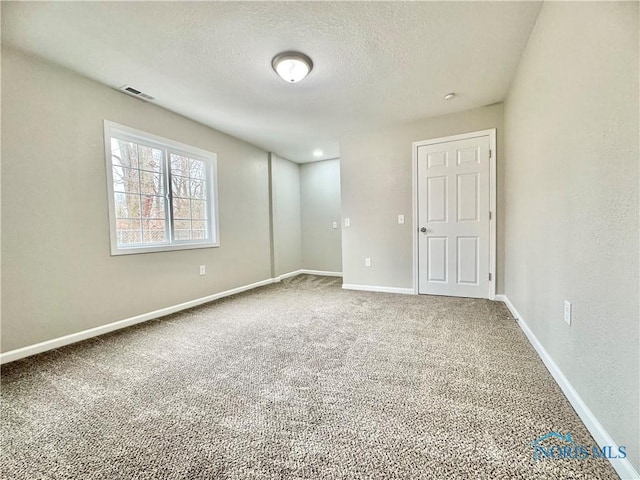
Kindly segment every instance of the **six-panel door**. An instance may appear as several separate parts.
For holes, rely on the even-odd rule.
[[[489,216],[490,209],[489,156],[490,141],[489,136],[418,146],[418,196],[419,242],[418,248],[419,274],[419,293],[482,298],[489,298],[490,221]]]

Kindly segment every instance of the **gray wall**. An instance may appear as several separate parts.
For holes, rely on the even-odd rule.
[[[381,130],[350,135],[341,139],[341,173],[342,215],[351,219],[351,227],[343,229],[343,267],[344,283],[353,284],[403,288],[413,288],[412,175],[412,142],[473,131],[497,128],[497,292],[502,293],[504,286],[503,230],[502,213],[504,209],[503,194],[502,144],[503,138],[503,104],[498,104],[464,112],[422,120]],[[399,214],[405,214],[405,224],[401,225],[396,222]],[[365,256],[372,258],[372,267],[364,267]]]
[[[342,266],[340,216],[341,205],[340,190],[340,160],[335,159],[305,164],[300,165],[300,180],[302,211],[302,236],[303,264],[305,269],[338,272],[342,272]],[[337,222],[338,228],[333,230],[332,223]]]
[[[639,213],[638,24],[638,3],[544,3],[505,104],[505,248],[505,293],[590,409],[617,443],[627,446],[633,466],[640,471],[639,384]],[[563,323],[563,300],[573,303],[573,325]]]
[[[142,102],[58,67],[9,49],[2,48],[2,318],[2,352],[130,317],[269,278],[271,269],[269,226],[268,154],[260,149],[150,104]],[[218,153],[220,237],[222,246],[215,248],[110,257],[103,133],[103,119],[106,119]],[[199,264],[206,264],[207,276],[198,276]]]
[[[271,171],[273,226],[274,276],[276,276],[300,270],[302,266],[301,202],[300,195],[300,170],[299,165],[272,154],[271,159]]]

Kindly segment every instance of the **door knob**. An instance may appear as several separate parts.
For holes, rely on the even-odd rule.
[[[427,228],[426,227],[422,227],[421,229],[420,227],[420,230],[422,233],[426,233],[427,232]]]

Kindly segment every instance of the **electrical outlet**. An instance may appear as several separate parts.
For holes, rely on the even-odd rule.
[[[367,267],[371,267],[371,258],[365,258],[365,266]]]
[[[200,265],[199,269],[199,273],[201,276],[206,274],[206,269],[205,265]]]
[[[350,227],[351,225],[350,218],[345,218],[344,221],[345,227]]]
[[[566,300],[564,302],[564,321],[569,325],[571,325],[572,319],[572,310],[571,303]]]
[[[403,214],[399,214],[401,215],[398,215],[398,224],[404,224],[405,222],[405,216]]]
[[[339,228],[338,227],[338,223],[334,221],[332,224],[332,228],[335,229]]]

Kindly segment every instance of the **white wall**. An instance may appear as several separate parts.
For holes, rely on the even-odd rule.
[[[639,189],[638,2],[618,3],[545,2],[505,103],[505,293],[590,409],[617,443],[628,447],[631,463],[640,471],[639,381],[640,355],[639,327],[640,323],[638,270],[639,260]],[[573,303],[573,323],[571,328],[563,322],[563,300]]]
[[[300,176],[300,169],[299,165],[273,154],[271,154],[271,178],[273,229],[274,277],[302,269],[302,242],[301,219]]]
[[[302,211],[302,236],[303,264],[305,269],[333,272],[342,272],[342,266],[340,216],[341,203],[340,192],[340,160],[336,159],[304,164],[300,165],[300,180]],[[334,230],[332,222],[337,222],[338,228]]]
[[[2,53],[2,348],[3,352],[130,317],[269,278],[271,267],[270,257],[268,155],[265,151],[150,104],[142,102],[66,70],[4,47]],[[216,248],[110,257],[103,133],[105,119],[215,152],[218,156],[220,234],[221,246]],[[207,265],[207,276],[198,276],[199,264]]]
[[[343,229],[343,272],[345,284],[350,284],[413,289],[412,173],[412,142],[451,135],[494,128],[497,130],[497,293],[503,292],[503,226],[502,217],[503,207],[502,170],[503,108],[502,103],[464,112],[431,118],[375,131],[346,136],[341,139],[341,183],[342,215],[351,219],[351,227]],[[401,225],[396,222],[398,214],[405,214],[406,223]],[[372,258],[372,267],[365,267],[364,260],[366,256]]]

